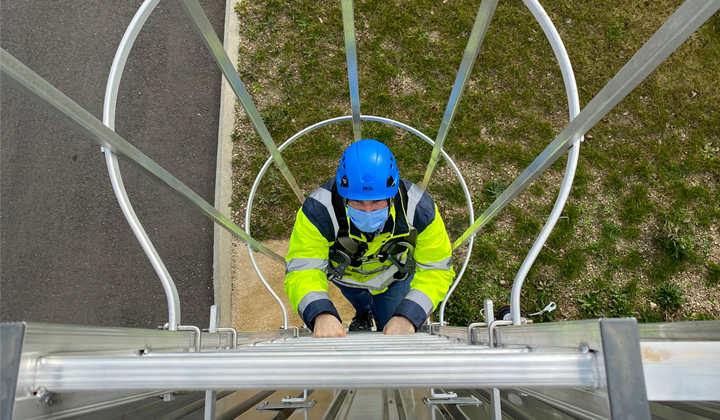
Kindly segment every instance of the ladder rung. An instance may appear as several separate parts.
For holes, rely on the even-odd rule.
[[[407,342],[397,341],[370,341],[358,342],[349,340],[345,341],[340,340],[334,341],[316,340],[312,342],[294,342],[290,341],[284,342],[264,342],[256,343],[251,347],[271,347],[275,348],[279,347],[308,348],[350,347],[355,348],[382,347],[386,348],[391,347],[417,348],[418,347],[469,347],[467,343],[456,341],[439,341],[435,340],[429,341],[419,341],[419,340]]]
[[[599,384],[596,359],[593,353],[544,353],[495,351],[467,346],[467,351],[448,350],[396,351],[318,351],[268,352],[265,348],[258,350],[197,353],[150,354],[142,356],[113,357],[53,356],[41,358],[37,366],[34,388],[43,387],[52,392],[130,390],[139,391],[164,389],[185,390],[213,390],[332,389],[365,388],[523,388],[574,387],[597,388]]]
[[[400,341],[423,340],[429,339],[440,340],[454,340],[456,339],[437,335],[432,335],[425,333],[417,333],[410,335],[385,335],[380,332],[349,332],[346,337],[338,338],[325,338],[321,340],[385,340],[389,341],[396,340]],[[311,336],[305,336],[296,338],[290,337],[283,339],[277,339],[272,341],[312,341],[317,339]]]
[[[482,348],[489,349],[489,347],[477,345],[469,346],[464,343],[417,343],[410,344],[396,343],[390,344],[376,343],[361,346],[363,350],[386,350],[390,351],[399,350],[423,350],[421,351],[434,350],[451,349],[459,351],[479,349]],[[358,344],[335,343],[331,344],[310,346],[272,345],[263,344],[253,347],[271,351],[321,351],[354,350],[358,350]]]

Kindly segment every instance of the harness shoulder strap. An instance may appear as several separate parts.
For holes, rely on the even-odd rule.
[[[336,184],[333,184],[331,191],[331,199],[333,208],[339,228],[336,239],[336,244],[338,243],[346,250],[353,254],[357,253],[359,248],[357,243],[349,237],[349,226],[345,210],[345,205],[343,199],[338,193]]]

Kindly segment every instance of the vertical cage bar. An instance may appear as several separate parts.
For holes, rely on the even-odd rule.
[[[300,202],[304,202],[305,197],[295,179],[290,172],[268,130],[240,78],[235,67],[231,62],[209,20],[197,0],[180,0],[181,4],[213,57],[216,61],[227,81],[243,106],[249,119],[271,155],[276,165],[283,175]]]
[[[342,16],[348,72],[349,83],[351,103],[352,118],[354,137],[355,141],[362,139],[360,111],[356,45],[353,4],[353,0],[342,0]]]
[[[514,281],[511,296],[511,314],[514,325],[521,325],[520,296],[523,283],[531,267],[557,222],[567,201],[574,177],[579,157],[580,145],[583,137],[576,137],[573,141],[573,145],[568,156],[564,178],[554,206],[548,219],[519,269]],[[545,11],[537,0],[524,0],[525,4],[539,23],[552,47],[560,68],[565,86],[568,102],[569,120],[574,119],[580,112],[579,96],[572,66],[568,55],[559,34]]]
[[[179,297],[176,286],[170,274],[139,220],[126,193],[118,162],[117,156],[107,149],[103,148],[109,175],[113,189],[121,209],[131,229],[135,235],[159,278],[163,287],[168,305],[168,320],[169,330],[174,331],[181,322],[181,313]],[[119,86],[128,56],[140,30],[160,0],[145,0],[136,13],[122,38],[115,55],[111,68],[106,87],[103,110],[103,122],[109,129],[115,130],[115,113]]]
[[[632,58],[603,88],[580,113],[545,149],[530,165],[490,206],[463,234],[453,245],[454,249],[464,244],[550,166],[571,147],[571,142],[583,135],[624,98],[693,33],[720,8],[720,0],[701,2],[687,0],[677,10],[643,46]]]
[[[432,174],[440,158],[440,150],[442,150],[449,129],[470,75],[491,21],[498,2],[498,0],[483,0],[480,5],[476,17],[461,63],[439,130],[426,171],[421,187],[426,189]]]

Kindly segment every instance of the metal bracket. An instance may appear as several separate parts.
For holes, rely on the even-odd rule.
[[[437,335],[436,328],[437,327],[441,326],[441,324],[437,322],[430,322],[428,325],[428,331],[430,335]]]
[[[464,397],[458,397],[455,392],[451,392],[436,394],[434,388],[430,388],[431,397],[425,396],[421,400],[427,405],[449,404],[460,405],[479,405],[483,403],[474,396]]]
[[[508,326],[514,323],[511,321],[500,320],[496,320],[489,323],[488,328],[488,334],[489,347],[493,348],[497,346],[496,345],[494,334],[494,329],[499,326]]]
[[[230,333],[231,335],[232,344],[231,345],[232,349],[237,349],[237,331],[235,328],[229,327],[219,327],[215,330],[219,333]]]
[[[280,329],[286,329],[288,330],[293,329],[295,332],[294,338],[298,338],[300,334],[299,332],[300,328],[296,326],[290,326],[284,327],[286,326],[280,326]]]
[[[316,403],[316,399],[307,400],[308,393],[306,388],[303,392],[303,396],[294,398],[287,396],[281,399],[281,402],[272,403],[269,401],[265,401],[264,403],[257,407],[257,410],[283,410],[287,408],[293,408],[297,409],[302,408],[312,408]]]
[[[468,325],[467,332],[468,340],[468,344],[471,345],[473,344],[472,331],[474,328],[479,327],[486,327],[488,323],[482,322],[478,322],[476,323],[472,323]]]
[[[177,325],[177,331],[189,331],[194,333],[194,340],[195,352],[200,352],[202,347],[201,342],[202,337],[201,332],[199,328],[195,326],[185,325]]]

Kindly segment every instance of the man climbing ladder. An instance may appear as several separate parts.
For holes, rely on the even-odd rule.
[[[431,197],[417,185],[400,178],[394,156],[387,146],[375,140],[360,140],[350,145],[343,154],[334,180],[328,181],[310,195],[298,212],[287,255],[285,289],[293,308],[317,337],[342,337],[346,335],[339,315],[328,295],[328,280],[335,284],[356,310],[349,331],[371,330],[373,317],[379,331],[389,334],[412,334],[418,329],[446,295],[455,274],[452,267],[452,248],[439,212]]]

